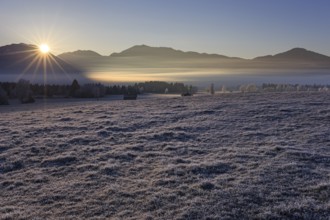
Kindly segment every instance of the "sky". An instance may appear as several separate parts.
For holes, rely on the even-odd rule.
[[[48,44],[54,54],[78,50],[92,50],[104,55],[109,55],[114,52],[119,52],[135,45],[163,46],[188,51],[223,54],[223,55],[247,58],[283,52],[295,47],[301,47],[330,56],[330,0],[325,0],[0,0],[0,46],[15,43]]]

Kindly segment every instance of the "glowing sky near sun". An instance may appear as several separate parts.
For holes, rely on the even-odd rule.
[[[45,42],[49,44],[54,54],[81,49],[90,49],[104,55],[108,55],[113,52],[118,52],[138,44],[146,44],[152,46],[167,46],[186,51],[190,50],[199,52],[216,53],[247,58],[281,52],[296,47],[302,47],[325,54],[330,56],[330,1],[326,0],[188,0],[100,0],[96,1],[86,0],[58,0],[54,1],[42,0],[1,0],[0,15],[0,46],[8,44],[21,42],[38,44]]]

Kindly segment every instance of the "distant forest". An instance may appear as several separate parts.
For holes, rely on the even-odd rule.
[[[62,98],[100,98],[109,95],[141,94],[144,93],[172,94],[197,93],[197,87],[189,86],[182,83],[171,83],[159,81],[152,81],[141,83],[136,83],[133,85],[110,85],[106,86],[100,83],[80,85],[77,80],[73,80],[72,85],[52,85],[30,84],[28,80],[21,79],[17,83],[9,82],[0,82],[0,105],[9,104],[8,99],[18,99],[23,103],[31,103],[35,101],[35,98],[57,98],[55,97]],[[254,84],[241,85],[237,87],[230,88],[226,88],[226,86],[222,86],[218,91],[223,93],[239,91],[244,93],[247,92],[292,92],[307,91],[330,92],[330,85],[310,85],[288,84],[279,84],[269,83],[258,86]],[[211,87],[206,91],[211,92]]]
[[[107,95],[139,94],[144,93],[157,93],[162,94],[166,93],[175,94],[180,94],[186,92],[197,92],[197,88],[192,86],[188,86],[182,83],[172,83],[157,81],[153,81],[141,83],[136,83],[133,85],[110,85],[106,86],[102,84],[98,83],[94,84],[88,84],[80,85],[77,80],[73,80],[72,85],[53,85],[31,84],[27,80],[23,80],[23,79],[16,83],[10,82],[0,82],[0,88],[7,97],[12,98],[19,98],[19,93],[23,93],[28,94],[32,97],[63,97],[86,98],[98,98]],[[18,91],[20,90],[26,90],[24,91]]]

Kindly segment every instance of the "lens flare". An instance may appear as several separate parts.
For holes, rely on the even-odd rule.
[[[46,44],[41,44],[39,47],[39,48],[41,52],[41,53],[45,54],[49,53],[50,49],[48,45]]]

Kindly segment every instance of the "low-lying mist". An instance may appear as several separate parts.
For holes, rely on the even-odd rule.
[[[218,69],[202,68],[198,69],[178,68],[115,68],[101,71],[91,71],[80,74],[61,74],[49,73],[44,75],[28,74],[1,74],[0,82],[16,82],[22,78],[28,80],[32,83],[47,84],[71,84],[74,79],[76,79],[81,83],[100,83],[108,85],[113,84],[130,84],[149,81],[183,82],[181,83],[190,84],[202,88],[209,86],[212,82],[216,85],[237,86],[243,84],[254,84],[259,85],[263,83],[292,84],[316,84],[325,85],[330,84],[330,70],[281,70],[267,69],[263,70],[247,69]]]
[[[192,84],[201,87],[209,85],[211,83],[232,86],[249,83],[258,84],[266,83],[313,84],[330,84],[330,70],[324,70],[264,70],[242,69],[237,70],[229,69],[206,69],[162,68],[142,68],[140,69],[116,69],[100,72],[92,72],[86,73],[86,77],[91,80],[108,84],[123,83],[131,83],[149,81],[157,81],[180,82]]]

